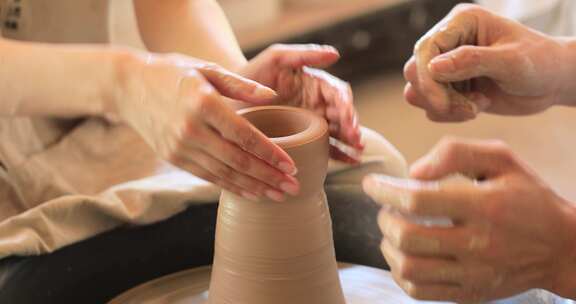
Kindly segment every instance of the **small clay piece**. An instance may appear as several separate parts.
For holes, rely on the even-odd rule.
[[[217,221],[214,264],[212,270],[209,298],[209,304],[345,304],[344,297],[338,275],[338,269],[334,250],[330,216],[323,187],[326,174],[329,155],[328,128],[324,119],[306,110],[279,106],[266,106],[241,110],[239,113],[288,153],[296,163],[301,190],[300,194],[281,203],[268,200],[251,201],[225,191],[221,195]]]

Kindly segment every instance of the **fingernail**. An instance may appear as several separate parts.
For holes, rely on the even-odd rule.
[[[293,165],[287,162],[283,161],[278,164],[278,168],[283,172],[289,175],[293,175],[292,176],[297,174],[297,168]]]
[[[259,201],[259,197],[254,194],[251,193],[246,191],[242,191],[241,194],[243,197],[251,201]]]
[[[329,51],[339,54],[339,52],[334,46],[328,45],[323,45],[322,48],[328,51]]]
[[[280,185],[280,189],[285,192],[289,194],[294,196],[298,194],[299,192],[299,186],[291,182],[282,182]]]
[[[256,87],[255,94],[263,98],[269,99],[273,99],[279,96],[277,94],[274,90],[265,86],[259,85]]]
[[[266,190],[265,193],[266,196],[270,199],[277,202],[282,202],[285,200],[285,196],[281,193],[277,191],[273,190]]]
[[[431,60],[428,67],[430,71],[433,71],[439,73],[447,73],[455,71],[456,68],[452,59],[450,56],[446,56],[440,55]]]

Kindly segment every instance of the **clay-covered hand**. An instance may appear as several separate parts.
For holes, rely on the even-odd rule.
[[[565,297],[576,297],[576,221],[576,208],[560,197],[544,183],[502,143],[490,141],[477,142],[449,139],[442,142],[428,155],[413,166],[411,172],[413,180],[394,179],[382,176],[370,176],[364,182],[364,190],[377,202],[385,206],[379,215],[379,224],[384,236],[381,248],[390,265],[396,282],[410,295],[418,299],[462,302],[483,301],[510,296],[532,288],[546,289]],[[417,224],[407,216],[450,218],[454,225],[436,226]],[[478,177],[478,180],[446,178],[455,174]],[[400,212],[391,212],[392,208]]]
[[[299,190],[299,186],[293,175],[296,170],[293,161],[282,149],[274,144],[263,134],[232,110],[223,100],[224,96],[255,104],[268,103],[277,96],[274,91],[253,81],[234,74],[214,64],[178,55],[159,55],[143,54],[135,56],[129,53],[124,59],[118,92],[112,113],[135,129],[160,156],[175,165],[197,176],[250,199],[254,199],[265,196],[278,201],[283,200],[285,193],[296,194]]]
[[[542,111],[553,105],[574,101],[569,90],[572,86],[572,80],[570,63],[574,54],[570,54],[567,40],[550,37],[530,29],[516,22],[496,15],[476,5],[467,4],[457,6],[449,15],[417,42],[414,55],[405,66],[405,77],[408,82],[405,89],[405,97],[408,102],[425,110],[429,118],[435,121],[462,121],[475,118],[477,114],[483,111],[503,115],[526,115]]]
[[[320,69],[328,67],[338,61],[339,57],[337,50],[330,46],[308,45],[274,45],[261,53],[252,60],[240,71],[241,75],[256,81],[273,89],[278,93],[278,103],[307,108],[326,118],[329,123],[331,137],[346,145],[340,145],[335,141],[331,147],[331,156],[335,159],[356,164],[359,153],[363,148],[357,116],[353,103],[353,95],[349,84]]]

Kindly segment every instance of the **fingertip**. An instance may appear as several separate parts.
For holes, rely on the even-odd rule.
[[[359,130],[358,129],[354,129],[350,132],[349,139],[349,144],[353,147],[357,149],[363,150],[364,149],[364,145],[361,140],[361,134]]]
[[[266,190],[265,193],[266,197],[276,202],[284,202],[285,200],[286,199],[284,194],[280,192],[275,190],[269,189],[270,190]]]
[[[426,180],[430,179],[429,169],[431,160],[430,161],[430,156],[426,156],[419,159],[410,166],[409,171],[409,176],[412,178],[420,180]]]
[[[314,66],[312,67],[322,68],[327,67],[337,62],[340,58],[340,54],[338,50],[333,47],[328,45],[324,45],[314,50],[314,52],[309,54],[311,55],[305,59],[305,65]]]
[[[439,55],[431,60],[428,64],[427,66],[428,70],[431,74],[440,74],[452,73],[456,70],[456,66],[451,56],[447,55]]]
[[[288,161],[284,160],[280,162],[279,162],[277,166],[282,172],[290,176],[293,176],[297,174],[298,170],[295,165],[292,161]]]
[[[292,196],[297,196],[300,192],[300,186],[298,183],[292,182],[282,182],[280,185],[280,190],[284,191],[283,192],[288,194]]]
[[[420,95],[428,101],[429,108],[438,114],[443,115],[450,112],[450,100],[449,96],[447,92],[448,88],[443,87],[442,85],[429,80],[433,83],[422,83],[420,87]]]
[[[370,196],[373,197],[375,190],[378,186],[377,175],[375,174],[369,174],[364,177],[362,181],[362,187],[364,192]]]
[[[335,160],[345,163],[353,165],[360,163],[360,160],[356,158],[356,157],[355,153],[351,153],[347,151],[352,150],[348,147],[338,143],[335,143],[330,145],[330,157]]]
[[[255,91],[255,95],[267,101],[271,101],[277,98],[278,96],[277,92],[274,90],[266,86],[259,84],[256,87]]]
[[[355,143],[354,147],[358,148],[361,152],[362,151],[365,149],[366,145],[363,140],[363,134],[361,129],[358,123],[356,123],[355,126],[355,130],[356,137],[354,141]]]
[[[358,148],[360,152],[362,152],[366,149],[366,145],[363,141],[362,143],[362,139],[360,136],[360,138],[357,142],[357,143],[356,147]]]
[[[403,70],[403,74],[406,81],[413,82],[417,80],[417,68],[416,61],[414,56],[412,56],[406,63],[404,66]]]
[[[260,200],[260,197],[257,195],[247,191],[243,190],[240,193],[241,196],[250,201],[257,202]]]
[[[404,93],[403,91],[404,98],[406,101],[412,105],[417,106],[419,106],[418,100],[419,96],[416,91],[414,87],[410,84],[412,83],[407,83],[404,88]]]
[[[339,52],[334,46],[330,45],[318,45],[312,44],[307,48],[305,48],[314,52],[322,54],[328,56],[335,56],[339,58],[340,57],[340,53]]]

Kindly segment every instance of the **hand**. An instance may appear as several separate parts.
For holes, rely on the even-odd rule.
[[[571,69],[569,51],[565,42],[534,31],[518,23],[496,15],[478,6],[468,4],[457,6],[447,17],[432,29],[416,44],[415,53],[405,67],[405,77],[408,82],[405,89],[405,98],[411,104],[424,109],[430,119],[437,121],[462,121],[474,118],[481,111],[506,115],[524,115],[540,112],[555,104],[565,103],[567,98],[573,97],[568,91],[573,77],[569,75]]]
[[[283,201],[285,192],[294,195],[299,192],[299,185],[292,175],[296,171],[294,163],[282,149],[271,142],[266,137],[243,118],[235,114],[222,100],[224,96],[256,104],[269,102],[276,97],[274,91],[253,81],[245,79],[227,71],[219,66],[183,56],[171,55],[152,55],[136,56],[130,55],[125,58],[120,81],[121,89],[113,112],[135,129],[161,157],[199,177],[216,184],[232,192],[250,199],[257,199],[264,196],[277,201]]]
[[[384,207],[379,216],[379,224],[383,233],[382,251],[390,265],[396,282],[411,296],[424,300],[438,300],[462,302],[471,301],[483,301],[510,296],[532,288],[543,288],[564,296],[576,297],[574,278],[576,274],[576,208],[557,195],[503,145],[497,142],[477,142],[458,140],[444,140],[426,157],[413,166],[411,176],[417,180],[404,180],[375,175],[364,180],[364,190],[377,202],[400,212],[393,212]],[[446,227],[417,225],[402,215],[451,218],[454,226]],[[480,177],[477,181],[451,181],[445,178],[455,174]]]
[[[333,47],[313,45],[275,45],[264,51],[251,61],[240,71],[241,75],[256,81],[273,89],[278,93],[278,100],[285,104],[309,109],[326,118],[329,123],[331,136],[352,148],[357,153],[348,153],[346,148],[341,148],[333,142],[331,149],[331,156],[335,159],[351,163],[358,163],[357,154],[363,150],[357,116],[354,108],[352,91],[349,84],[317,68],[325,68],[335,63],[339,58],[339,54]]]

